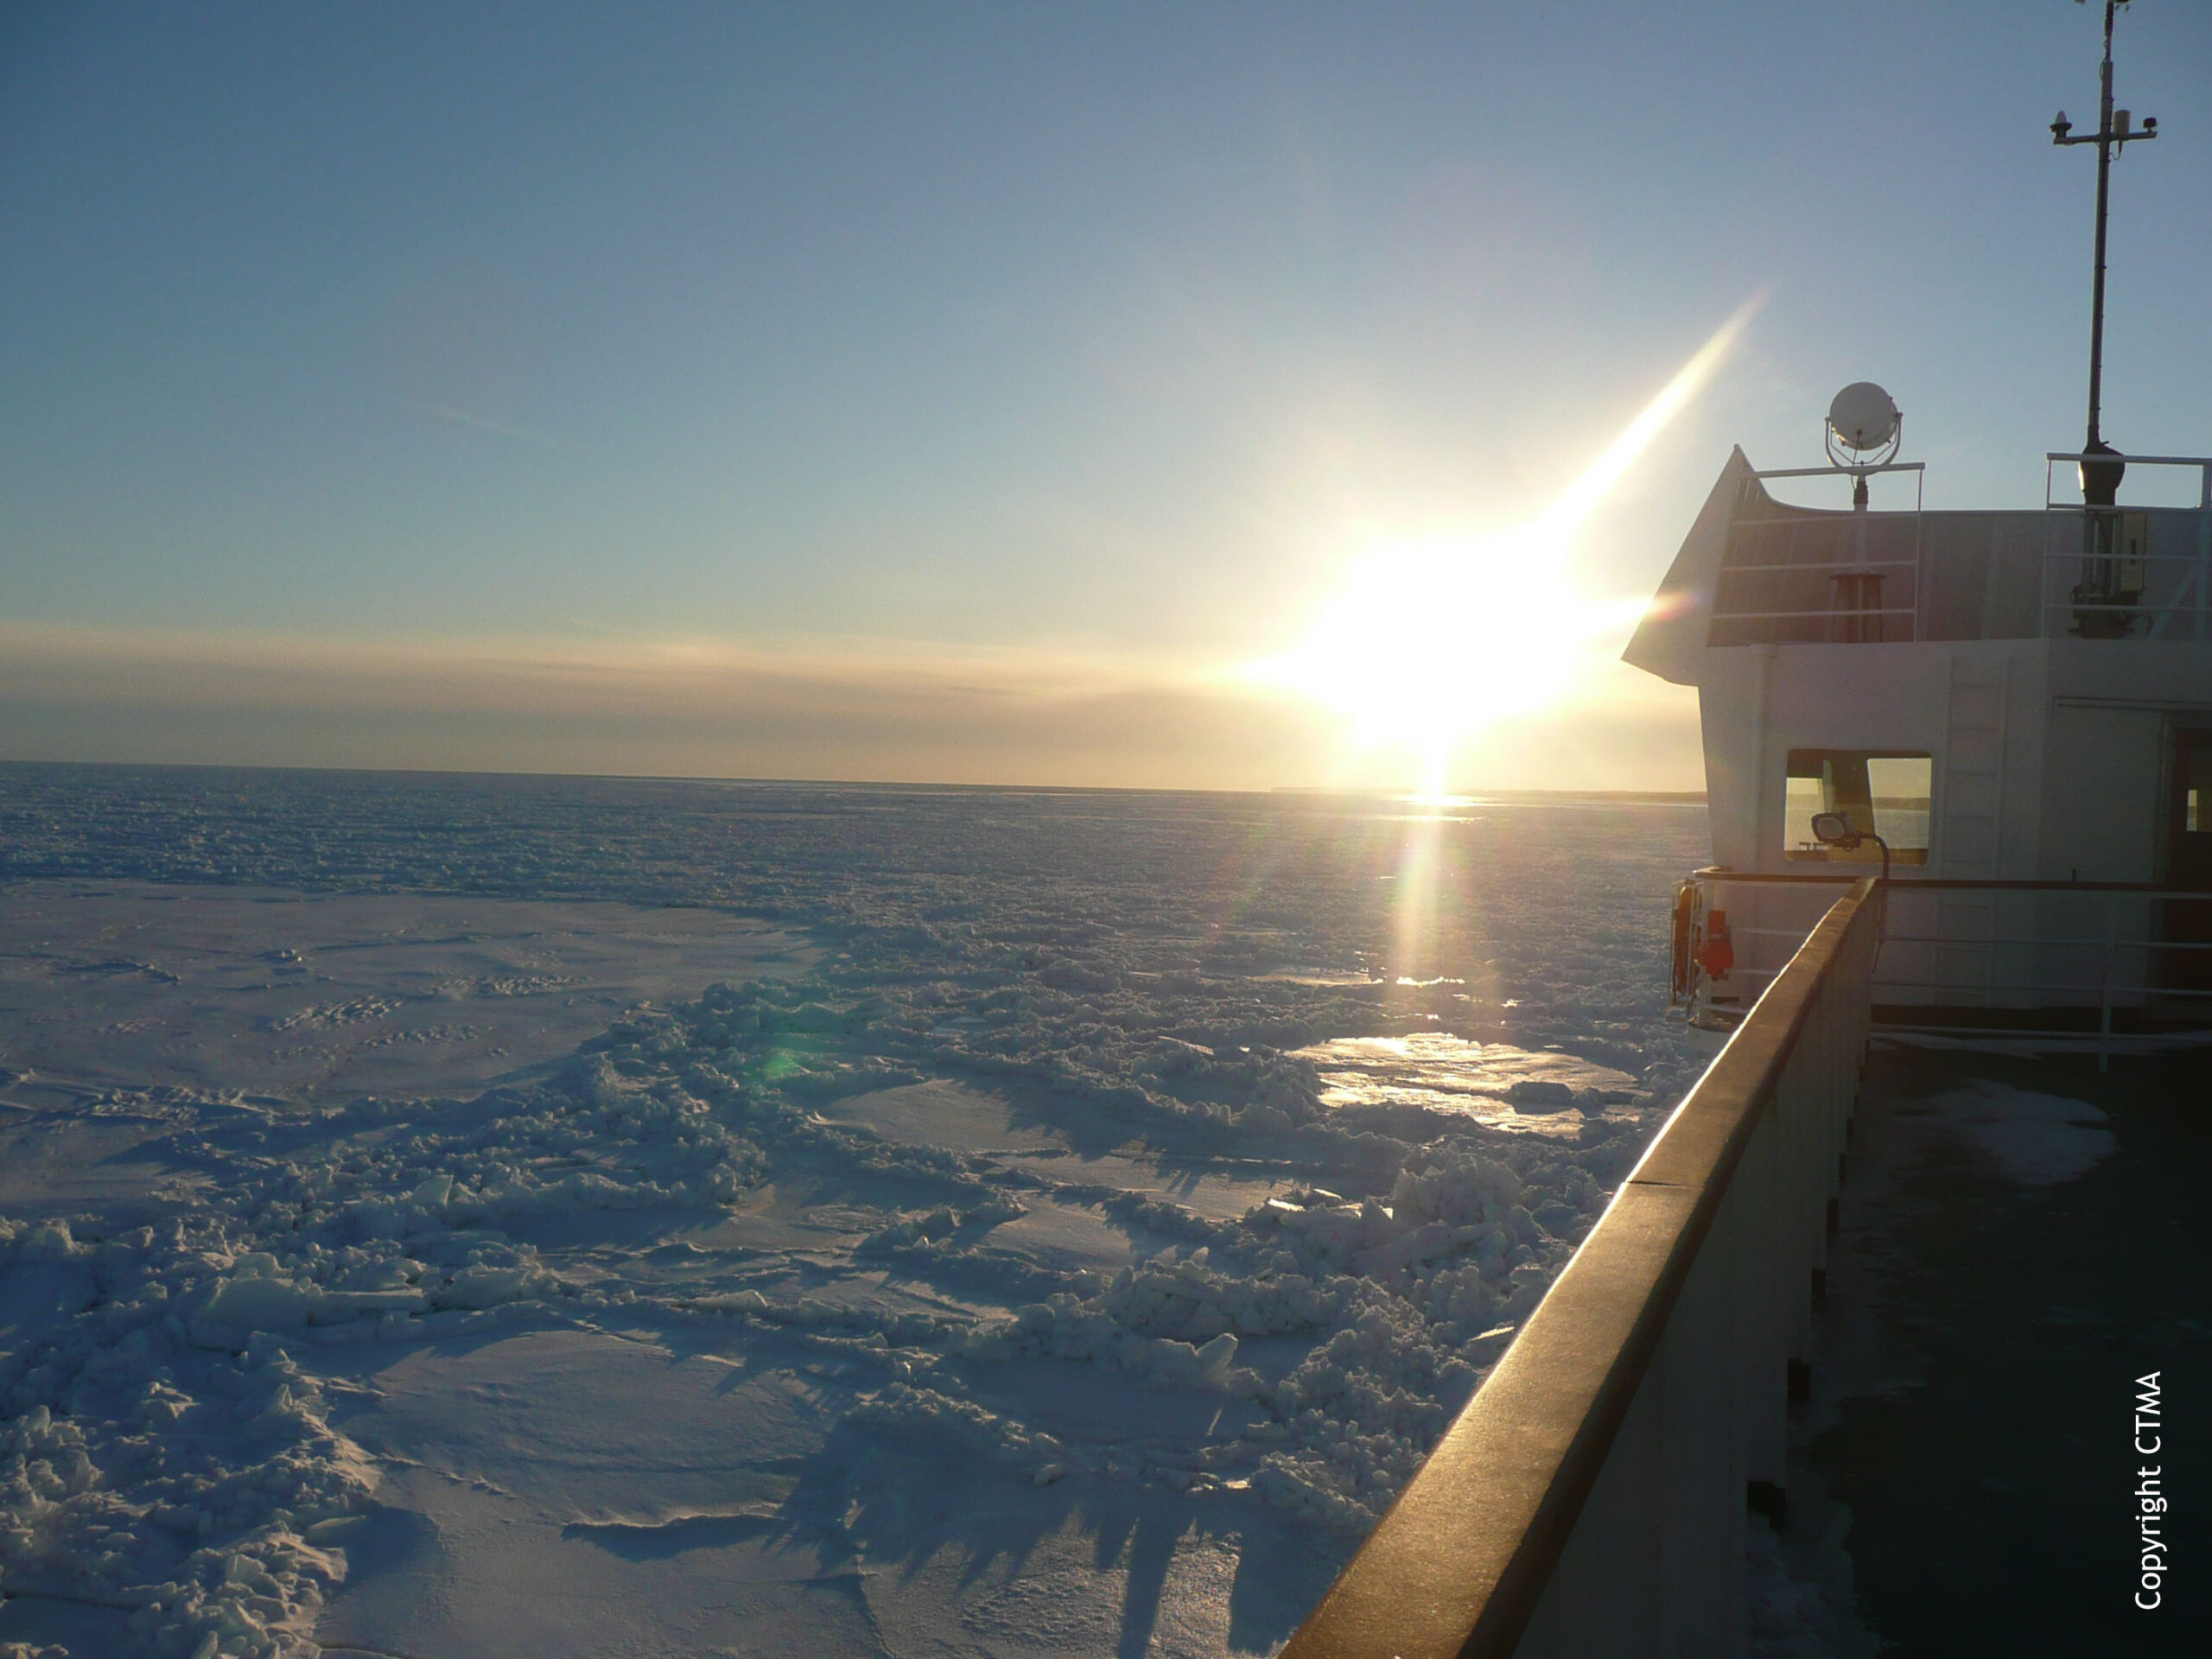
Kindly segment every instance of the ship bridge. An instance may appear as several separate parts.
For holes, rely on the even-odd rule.
[[[2212,640],[2212,460],[2193,457],[2129,457],[2129,467],[2182,469],[2198,499],[2194,505],[2090,507],[2055,499],[2058,468],[2081,456],[2048,455],[2045,506],[2015,511],[1834,511],[1777,500],[1769,481],[1836,475],[1846,468],[1755,470],[1738,448],[1732,457],[1624,655],[1627,661],[1680,683],[1698,683],[1697,658],[1705,649],[1788,643],[1886,644],[2080,638],[2202,643]],[[1917,462],[1878,470],[1921,475]]]
[[[1727,462],[1624,657],[1637,667],[1698,690],[1715,861],[1677,915],[1676,1000],[1694,1019],[1726,1022],[1751,1003],[1841,880],[1881,865],[1900,889],[1875,991],[1891,1009],[2073,1009],[2105,1033],[2158,1007],[2168,1023],[2212,1024],[2212,901],[2186,896],[2212,891],[2212,457],[2127,457],[2130,481],[2164,475],[2193,505],[2101,505],[2061,498],[2080,454],[2049,455],[2044,505],[2017,511],[1823,510],[1777,499],[1795,481],[1882,471],[1921,479],[1918,463],[1758,471],[1738,448]],[[1836,814],[1850,833],[1822,838],[1815,822]]]

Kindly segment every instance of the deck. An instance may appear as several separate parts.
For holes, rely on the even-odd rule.
[[[1811,1596],[1793,1607],[1753,1608],[1754,1652],[1919,1656],[2201,1653],[2212,1630],[2212,1575],[2183,1570],[2167,1578],[2164,1606],[2137,1611],[2132,1416],[2136,1376],[2161,1370],[2174,1433],[2155,1457],[2176,1502],[2175,1537],[2202,1544],[2188,1497],[2212,1487],[2212,1437],[2200,1433],[2212,1370],[2212,1312],[2203,1289],[2212,1221],[2199,1185],[2212,1150],[2204,1052],[2116,1058],[2104,1075],[2093,1059],[1936,1052],[1877,1039],[1863,1081],[1813,1354],[1811,1398],[1795,1413],[1783,1560]],[[2105,1120],[2065,1122],[2058,1101],[2082,1102]]]

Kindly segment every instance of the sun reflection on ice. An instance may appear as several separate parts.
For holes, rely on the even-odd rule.
[[[1340,1038],[1296,1052],[1314,1063],[1322,1078],[1321,1103],[1339,1110],[1411,1107],[1473,1119],[1492,1128],[1571,1138],[1580,1135],[1586,1114],[1632,1121],[1647,1097],[1630,1077],[1617,1070],[1559,1052],[1530,1052],[1509,1044],[1473,1041],[1445,1033],[1414,1033],[1401,1037]]]

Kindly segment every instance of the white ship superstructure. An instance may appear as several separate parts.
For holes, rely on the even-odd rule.
[[[2212,458],[2129,457],[2129,476],[2180,468],[2192,506],[2086,505],[2063,487],[2083,456],[2051,454],[2045,505],[2020,512],[1823,510],[1778,500],[1776,492],[1872,472],[1917,474],[1897,462],[1760,473],[1738,450],[1726,467],[1624,657],[1638,667],[1699,690],[1715,865],[1688,883],[1677,910],[1676,1001],[1701,1023],[1723,1023],[1751,1004],[1846,876],[1868,873],[1888,852],[1893,886],[1876,998],[1889,1009],[2088,1010],[2100,1028],[2212,1020],[2196,997],[2212,986],[2212,904],[2178,896],[2212,889]],[[1818,838],[1812,820],[1834,811],[1868,838],[1848,849]]]
[[[2111,167],[2127,145],[2156,139],[2158,122],[2115,105],[2113,42],[2117,0],[2107,0],[2098,126],[2077,134],[2063,110],[2050,125],[2056,146],[2094,145],[2097,163],[2087,427],[2080,452],[2048,454],[2043,507],[2017,512],[1922,512],[1918,464],[1897,462],[1902,420],[1886,391],[1862,382],[1839,393],[1826,423],[1829,466],[1763,473],[1733,453],[1624,658],[1667,680],[1698,687],[1715,863],[1684,885],[1675,909],[1674,1002],[1699,1024],[1727,1025],[1749,1007],[1833,894],[1834,880],[1878,865],[1892,880],[1873,995],[1878,1016],[1985,1030],[2010,1023],[2150,1033],[2212,1022],[2212,458],[2120,454],[2102,436],[2102,363]],[[1853,485],[1847,512],[1777,499],[1824,479]],[[1912,482],[1913,510],[1872,512],[1870,481]],[[2152,478],[2153,505],[2122,501]]]

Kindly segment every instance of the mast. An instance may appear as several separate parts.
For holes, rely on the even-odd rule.
[[[2124,465],[2102,439],[2101,430],[2101,362],[2103,345],[2110,168],[2113,157],[2127,143],[2156,137],[2157,118],[2146,116],[2140,129],[2132,129],[2130,111],[2113,109],[2113,36],[2116,9],[2128,0],[2106,0],[2099,126],[2094,135],[2069,136],[2071,125],[2062,110],[2050,125],[2055,145],[2095,143],[2099,154],[2095,203],[2092,330],[2085,455],[2114,455],[2113,461],[2084,461],[2081,467],[2085,499],[2092,505],[2113,505]]]
[[[2112,37],[2116,7],[2113,0],[2107,0],[2101,80],[2101,105],[2094,215],[2093,307],[2086,453],[2102,447],[2100,428],[2101,365],[2104,321],[2112,126],[2113,111]]]

